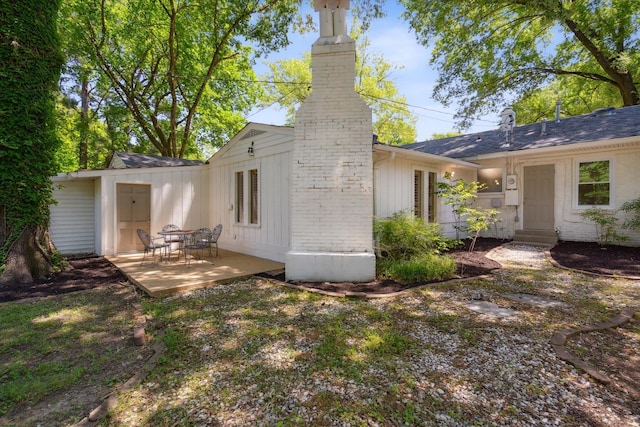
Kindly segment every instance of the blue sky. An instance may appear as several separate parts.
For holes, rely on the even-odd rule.
[[[398,88],[401,95],[405,96],[412,112],[417,116],[417,141],[430,139],[433,133],[442,133],[454,130],[453,108],[446,108],[431,98],[431,94],[437,79],[437,72],[429,66],[430,53],[427,48],[418,44],[408,24],[400,17],[401,9],[395,2],[386,2],[387,18],[375,20],[366,35],[371,42],[370,53],[383,55],[386,61],[402,68],[393,72],[391,79]],[[310,33],[305,35],[291,34],[292,44],[285,50],[271,54],[265,59],[269,62],[282,59],[301,58],[303,53],[310,50],[313,43],[318,37],[318,33]],[[285,123],[285,110],[280,110],[275,106],[262,111],[255,110],[247,117],[249,121],[270,124],[280,125]],[[496,112],[495,117],[489,116],[476,121],[465,133],[479,132],[498,128],[499,112]],[[262,62],[256,65],[256,72],[260,75],[268,70]]]

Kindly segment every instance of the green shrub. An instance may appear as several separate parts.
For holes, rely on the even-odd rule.
[[[618,220],[615,216],[615,212],[610,211],[599,208],[590,208],[581,213],[581,218],[594,222],[596,229],[596,238],[599,245],[604,246],[608,245],[616,241],[625,241],[630,239],[626,236],[621,235],[616,232],[616,227]]]
[[[456,264],[454,259],[448,256],[430,253],[420,255],[408,260],[397,260],[391,259],[383,260],[378,263],[378,274],[398,281],[407,283],[412,282],[441,280],[453,277],[456,270]]]
[[[628,214],[632,214],[632,217],[625,220],[622,226],[625,228],[633,230],[640,230],[640,197],[634,200],[625,202],[621,207],[621,210]]]
[[[438,224],[428,223],[410,213],[402,212],[385,219],[378,219],[374,221],[374,233],[377,244],[377,252],[381,257],[396,260],[408,260],[415,256],[430,253],[439,253],[449,248],[452,244],[451,240],[443,236],[441,228]]]

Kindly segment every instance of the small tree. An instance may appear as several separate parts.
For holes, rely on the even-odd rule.
[[[621,210],[628,214],[632,214],[632,217],[625,220],[622,226],[625,228],[633,230],[640,230],[640,197],[634,200],[625,202],[621,207]]]
[[[628,240],[628,237],[621,235],[616,232],[616,227],[618,220],[615,215],[615,211],[611,211],[598,208],[590,208],[581,213],[581,218],[591,221],[595,224],[596,232],[596,238],[599,245],[604,246],[608,245],[615,241],[623,241]]]
[[[487,230],[499,220],[498,215],[498,211],[494,209],[472,208],[468,208],[466,212],[467,216],[466,220],[467,224],[467,230],[473,233],[471,238],[472,240],[469,248],[469,252],[473,251],[477,240],[481,232]]]
[[[485,187],[484,185],[474,181],[470,182],[466,182],[460,178],[452,181],[452,174],[446,171],[444,178],[449,182],[437,182],[437,195],[442,199],[444,204],[451,206],[454,217],[454,228],[456,232],[456,240],[460,240],[460,231],[467,231],[463,223],[463,218],[469,214],[469,209],[477,197],[477,192]]]

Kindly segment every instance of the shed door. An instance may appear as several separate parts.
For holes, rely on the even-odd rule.
[[[136,250],[142,250],[143,248],[136,231],[139,227],[152,234],[154,233],[150,230],[150,185],[124,184],[117,184],[117,220],[118,242],[118,252],[130,252]]]
[[[537,166],[524,167],[523,225],[525,230],[554,230],[554,165],[543,165]]]

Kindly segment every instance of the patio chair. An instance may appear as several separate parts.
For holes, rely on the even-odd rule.
[[[150,236],[146,231],[141,229],[137,229],[137,233],[144,247],[144,253],[143,258],[140,264],[142,266],[148,252],[152,252],[152,265],[155,265],[155,251],[160,249],[160,260],[162,263],[162,250],[164,249],[165,253],[170,244],[163,241],[156,242],[154,237]]]
[[[184,246],[183,244],[185,259],[188,268],[190,265],[191,257],[189,255],[199,251],[200,251],[201,255],[205,249],[211,248],[209,243],[211,234],[205,231],[200,231],[203,229],[200,229],[185,237]],[[199,257],[202,259],[202,256]]]
[[[173,243],[178,243],[178,252],[181,249],[183,241],[183,236],[179,235],[164,235],[164,241],[170,244],[168,249],[169,253],[169,260],[171,257],[171,253]],[[180,227],[174,224],[168,224],[163,226],[161,232],[171,231],[180,231],[181,229]]]
[[[221,235],[223,226],[222,224],[217,224],[219,225],[215,226],[212,232],[210,242],[210,255],[211,253],[211,246],[215,244],[216,250],[216,257],[219,258],[218,241],[218,240]]]

